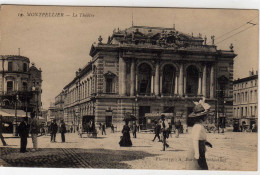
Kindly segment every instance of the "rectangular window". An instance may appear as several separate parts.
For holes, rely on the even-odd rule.
[[[107,78],[106,81],[106,93],[112,93],[113,91],[113,79],[111,78]]]
[[[27,72],[27,64],[25,62],[23,65],[23,72]]]
[[[7,92],[9,92],[13,91],[13,82],[12,81],[8,81],[7,84]]]
[[[13,63],[12,62],[8,62],[8,71],[13,71]]]
[[[27,83],[25,82],[23,82],[23,90],[26,91],[27,91]]]

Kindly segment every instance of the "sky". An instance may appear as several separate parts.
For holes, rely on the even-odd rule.
[[[61,91],[75,76],[75,72],[80,68],[84,67],[90,60],[89,52],[92,44],[97,41],[98,37],[102,35],[103,43],[107,41],[108,36],[112,34],[113,30],[118,28],[123,29],[131,27],[133,21],[134,25],[139,26],[166,27],[172,27],[175,25],[176,30],[196,36],[200,33],[208,38],[207,42],[211,42],[210,36],[214,35],[216,44],[218,49],[228,50],[231,43],[233,44],[235,53],[239,55],[234,59],[234,79],[241,78],[248,76],[250,70],[258,70],[258,30],[258,10],[236,10],[202,9],[161,8],[138,8],[92,7],[76,7],[18,6],[2,6],[1,10],[0,27],[1,32],[0,55],[17,55],[20,47],[20,55],[28,57],[37,67],[42,69],[43,88],[42,100],[43,104],[43,108],[47,109],[49,105]],[[56,13],[64,13],[65,17],[49,17],[27,16],[27,13],[35,13],[33,12]],[[80,13],[88,14],[90,17],[80,17]],[[249,21],[257,25],[245,24]],[[19,14],[23,14],[22,18]]]

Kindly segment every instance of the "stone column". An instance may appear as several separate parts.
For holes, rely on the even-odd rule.
[[[160,93],[160,95],[164,95],[162,93],[162,88],[163,88],[162,86],[163,82],[162,84],[163,76],[161,71],[160,76],[160,81],[159,79],[160,83],[160,87],[159,85]]]
[[[177,95],[178,93],[178,77],[176,73],[175,76],[175,83],[174,94]]]
[[[93,78],[91,76],[90,81],[90,95],[94,94],[93,93]]]
[[[214,98],[214,67],[212,64],[210,72],[210,98]]]
[[[201,73],[199,73],[198,86],[198,95],[201,95]]]
[[[119,90],[119,95],[126,95],[126,65],[125,61],[121,56],[119,59],[119,73],[120,77],[119,82],[120,92]]]
[[[130,79],[131,83],[130,88],[130,96],[134,96],[135,90],[135,64],[134,60],[132,60],[131,65],[131,70],[130,77],[131,75]]]
[[[183,64],[180,64],[180,68],[179,79],[179,95],[182,96],[183,96]]]
[[[151,81],[151,95],[154,94],[154,76],[152,72]]]
[[[155,74],[155,81],[154,85],[155,83],[154,89],[155,95],[158,96],[159,94],[159,65],[160,64],[156,63]]]
[[[183,82],[184,86],[183,84],[183,92],[184,96],[185,96],[187,92],[186,91],[186,84],[187,86],[186,77],[186,72],[184,76],[183,75],[184,79],[183,77],[184,84]]]
[[[206,64],[203,68],[203,75],[202,79],[203,77],[202,82],[202,94],[205,98],[206,96]]]
[[[135,94],[138,95],[138,71],[136,69],[136,73],[135,86]]]

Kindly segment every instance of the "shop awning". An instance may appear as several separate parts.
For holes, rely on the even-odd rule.
[[[0,115],[2,115],[4,117],[15,117],[15,109],[0,109]],[[16,110],[17,114],[17,117],[26,117],[26,112],[22,110]],[[28,111],[27,114],[28,118],[30,115],[30,114]]]

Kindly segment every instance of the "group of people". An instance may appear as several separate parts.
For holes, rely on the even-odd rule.
[[[32,152],[33,151],[37,151],[38,149],[38,143],[37,138],[39,131],[39,127],[38,122],[35,116],[33,115],[32,114],[30,123],[29,125],[28,118],[29,117],[24,117],[18,127],[18,129],[17,131],[20,137],[20,152],[23,153],[27,152],[26,148],[27,146],[27,139],[29,136],[29,132],[31,135],[33,146]]]
[[[186,169],[193,170],[208,170],[208,167],[205,155],[206,150],[206,146],[208,146],[212,148],[212,144],[207,141],[206,132],[206,131],[203,125],[205,123],[207,116],[207,110],[209,109],[207,105],[207,104],[204,105],[208,108],[205,108],[206,109],[200,111],[196,111],[196,107],[195,109],[192,116],[193,117],[195,122],[192,129],[190,141],[190,145],[187,156],[186,163]],[[155,135],[153,141],[158,137],[159,141],[163,141],[163,151],[165,151],[165,147],[169,147],[168,143],[166,141],[167,137],[168,138],[171,131],[171,127],[167,125],[167,123],[165,120],[165,116],[161,114],[161,118],[159,122],[155,122]],[[120,139],[119,145],[122,147],[130,147],[132,146],[132,142],[130,136],[130,127],[128,126],[129,122],[130,121],[125,121],[125,125],[123,126],[122,133],[123,134]],[[176,126],[176,137],[180,136],[179,135],[180,125],[180,121],[177,121]],[[200,104],[196,104],[197,107],[199,107],[197,105],[202,105]],[[133,136],[136,137],[136,135]]]
[[[20,137],[20,152],[23,153],[27,152],[26,148],[27,146],[27,139],[29,136],[30,133],[31,135],[33,145],[33,147],[32,151],[37,151],[38,149],[38,147],[37,138],[40,131],[39,129],[39,125],[37,120],[36,117],[32,116],[31,117],[31,121],[29,125],[28,121],[28,117],[24,117],[18,127],[18,133]],[[51,124],[50,126],[51,142],[56,142],[56,134],[58,131],[58,126],[55,119],[54,119]],[[63,120],[61,120],[60,128],[61,138],[62,142],[65,142],[65,137],[66,129],[65,124]]]

